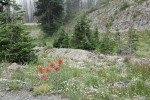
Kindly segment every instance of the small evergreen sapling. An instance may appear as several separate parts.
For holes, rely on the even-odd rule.
[[[94,39],[95,48],[99,43],[99,35],[98,28],[96,28],[94,32],[94,36],[93,41]]]
[[[100,42],[98,49],[98,51],[100,51],[102,53],[106,54],[110,54],[114,52],[114,47],[115,49],[116,44],[109,36],[110,32],[108,30],[107,33],[105,33],[101,41]]]
[[[80,49],[89,50],[93,50],[94,48],[94,46],[92,40],[93,42],[92,37],[93,39],[92,34],[92,33],[90,29],[89,21],[86,16],[87,15],[83,14],[77,19],[77,22],[74,27],[74,30],[71,41],[71,45],[73,48]]]
[[[60,48],[68,48],[69,46],[69,38],[67,33],[65,33],[64,27],[62,27],[58,30],[57,35],[57,36],[54,41],[53,46],[53,47]]]
[[[132,55],[137,49],[138,36],[135,31],[136,30],[130,29],[128,33],[128,43],[129,51]]]

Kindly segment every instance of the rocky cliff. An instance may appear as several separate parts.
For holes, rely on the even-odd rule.
[[[128,31],[130,27],[131,28],[139,30],[145,30],[150,28],[150,0],[64,0],[64,2],[66,13],[68,13],[67,11],[69,8],[69,14],[73,12],[73,11],[77,12],[83,10],[81,9],[87,10],[89,18],[91,21],[91,27],[93,28],[97,27],[98,28],[100,32],[102,32],[106,31],[106,25],[108,25],[110,26],[110,30],[111,32],[115,32],[118,28],[120,32],[121,31]],[[24,22],[38,22],[33,14],[35,10],[35,1],[38,1],[36,0],[15,0],[17,3],[22,5],[22,10],[26,11],[25,12]],[[72,9],[74,10],[71,10]]]
[[[115,32],[118,28],[119,31],[128,31],[130,27],[131,28],[139,30],[149,30],[150,26],[150,0],[139,0],[140,1],[142,2],[137,2],[138,0],[110,0],[107,4],[107,5],[102,6],[97,10],[90,13],[89,12],[89,17],[91,21],[91,24],[92,28],[97,27],[98,27],[99,31],[104,32],[102,31],[106,31],[106,27],[104,26],[108,25],[110,26],[110,30],[111,32]]]

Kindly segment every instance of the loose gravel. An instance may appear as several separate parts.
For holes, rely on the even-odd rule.
[[[0,100],[67,100],[63,98],[59,95],[43,95],[35,96],[37,97],[32,96],[32,93],[25,90],[20,90],[22,91],[0,91]]]

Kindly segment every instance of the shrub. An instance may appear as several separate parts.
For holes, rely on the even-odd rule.
[[[78,20],[77,18],[77,23],[75,24],[74,29],[73,35],[71,41],[71,45],[73,48],[80,49],[89,50],[93,50],[94,48],[94,46],[92,42],[92,36],[91,32],[92,33],[90,29],[89,21],[86,16],[85,14],[81,14],[83,15],[79,16]]]
[[[110,54],[114,52],[114,48],[116,47],[116,42],[108,37],[108,33],[107,35],[106,32],[104,36],[100,42],[99,46],[97,48],[98,51],[105,54]]]
[[[134,0],[136,3],[141,4],[146,1],[148,0]]]
[[[36,95],[44,94],[48,92],[49,92],[51,87],[50,88],[49,84],[45,83],[46,84],[43,84],[35,88],[34,89],[33,96],[38,96]]]
[[[15,90],[16,91],[21,89],[21,88],[18,83],[14,81],[15,82],[12,81],[6,84],[6,86],[9,87],[9,90]]]
[[[127,2],[123,2],[123,3],[120,8],[120,11],[124,10],[129,7],[129,4]]]
[[[105,26],[107,29],[110,29],[113,24],[114,18],[115,17],[111,16],[106,23]]]
[[[36,58],[35,54],[34,54],[32,49],[33,47],[31,38],[26,35],[28,34],[24,31],[23,26],[22,26],[18,24],[19,25],[11,24],[7,24],[2,27],[0,27],[0,52],[1,50],[0,55],[0,59],[1,61],[4,60],[11,62],[23,63],[32,61],[36,60]]]
[[[138,36],[135,31],[136,30],[130,29],[128,33],[128,45],[130,50],[129,51],[132,55],[137,49],[138,43],[137,45],[138,41]]]
[[[116,52],[117,54],[121,54],[121,47],[122,43],[121,38],[121,34],[118,30],[117,28],[117,31],[115,35],[116,48]]]
[[[98,28],[96,28],[93,35],[94,35],[93,42],[93,43],[95,46],[96,47],[99,43],[99,35]]]
[[[58,35],[55,39],[53,45],[53,47],[60,48],[68,48],[69,46],[69,38],[67,33],[65,33],[64,27],[62,27],[58,30],[57,35]]]

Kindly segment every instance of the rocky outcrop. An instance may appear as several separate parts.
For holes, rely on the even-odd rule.
[[[61,57],[74,60],[78,61],[82,61],[90,63],[96,65],[100,66],[101,65],[102,65],[103,60],[106,61],[106,60],[109,61],[114,61],[120,63],[125,61],[129,61],[130,63],[137,64],[150,64],[149,61],[150,63],[150,59],[146,58],[137,58],[133,56],[114,56],[99,54],[92,52],[84,50],[76,49],[70,49],[62,48],[56,49],[58,48],[52,48],[54,49],[50,49],[45,51],[46,53],[47,55],[48,53],[48,57]]]
[[[13,63],[4,70],[3,71],[1,74],[1,76],[2,78],[11,79],[12,74],[17,71],[20,70],[18,71],[22,71],[25,67],[21,65],[18,65],[17,63]]]
[[[98,27],[99,31],[103,32],[107,30],[106,29],[105,27],[107,23],[112,24],[110,28],[111,33],[112,32],[114,32],[118,29],[122,32],[127,31],[132,27],[133,29],[140,30],[144,30],[148,29],[149,31],[150,25],[150,0],[146,0],[145,2],[139,4],[133,1],[136,1],[134,0],[127,0],[124,2],[121,1],[123,0],[112,0],[114,1],[110,1],[108,5],[97,10],[89,14],[89,17],[91,21],[91,24],[92,28]],[[123,9],[119,9],[122,7],[123,7],[123,3],[124,3],[127,2],[127,7]]]

